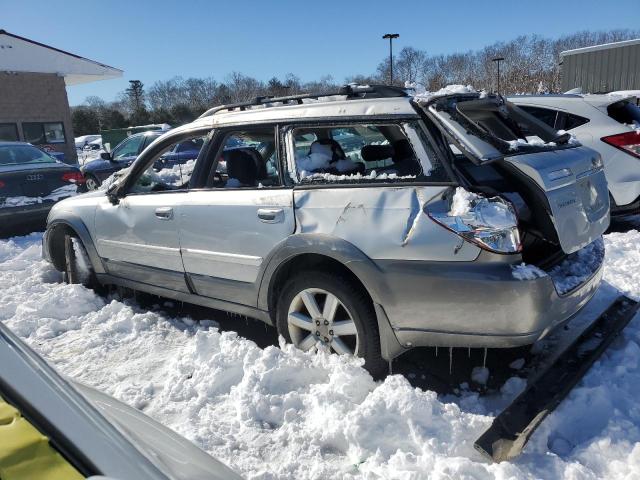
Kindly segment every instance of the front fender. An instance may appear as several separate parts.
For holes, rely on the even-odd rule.
[[[65,226],[73,230],[81,240],[86,250],[93,267],[95,273],[99,274],[106,273],[105,268],[95,246],[93,239],[87,227],[82,219],[77,215],[71,212],[65,211],[65,218],[49,218],[47,225],[47,230],[45,234],[43,247],[46,251],[44,256],[52,260],[53,258],[51,247],[55,237],[52,233],[58,227]]]

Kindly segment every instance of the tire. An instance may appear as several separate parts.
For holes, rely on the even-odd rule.
[[[365,359],[365,367],[375,379],[385,376],[388,368],[386,361],[381,357],[380,341],[376,317],[371,301],[362,289],[340,274],[314,270],[299,273],[288,280],[282,289],[277,303],[276,318],[278,332],[287,341],[304,350],[308,350],[314,347],[318,341],[327,345],[334,352],[341,354],[354,354]],[[309,313],[315,308],[315,315]]]
[[[82,242],[76,235],[65,235],[64,243],[65,268],[63,272],[63,278],[66,283],[73,284],[81,284],[86,287],[91,288],[95,288],[98,284],[97,279],[88,255]]]
[[[101,183],[100,182],[96,177],[90,174],[86,174],[85,177],[87,190],[91,191],[96,190],[98,189]]]

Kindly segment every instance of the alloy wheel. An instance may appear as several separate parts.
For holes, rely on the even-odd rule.
[[[99,185],[96,180],[92,177],[88,176],[86,179],[85,184],[88,190],[97,190],[99,186]]]
[[[299,348],[306,351],[312,348],[319,342],[326,345],[333,351],[339,354],[357,355],[359,351],[359,340],[355,322],[352,315],[342,302],[333,294],[325,290],[317,288],[309,288],[298,293],[292,300],[288,311],[287,322],[289,334],[293,343]]]

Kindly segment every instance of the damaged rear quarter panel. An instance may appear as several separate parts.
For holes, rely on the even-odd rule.
[[[348,188],[318,188],[294,190],[294,203],[297,233],[311,234],[315,233],[328,235],[346,240],[374,260],[459,261],[473,261],[479,254],[479,248],[462,240],[456,235],[433,222],[423,210],[425,205],[438,198],[449,187],[443,186],[379,186]]]

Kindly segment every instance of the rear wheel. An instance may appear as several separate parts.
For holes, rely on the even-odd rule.
[[[387,370],[387,363],[381,358],[379,336],[375,314],[370,300],[364,291],[351,281],[339,275],[321,271],[307,271],[299,274],[290,279],[283,288],[277,306],[277,322],[278,332],[289,342],[306,351],[315,347],[318,343],[326,345],[331,351],[338,354],[355,355],[365,358],[365,366],[375,378],[382,377]]]
[[[85,176],[85,184],[86,186],[89,191],[96,190],[100,187],[100,183],[96,177],[92,175],[89,174]]]

